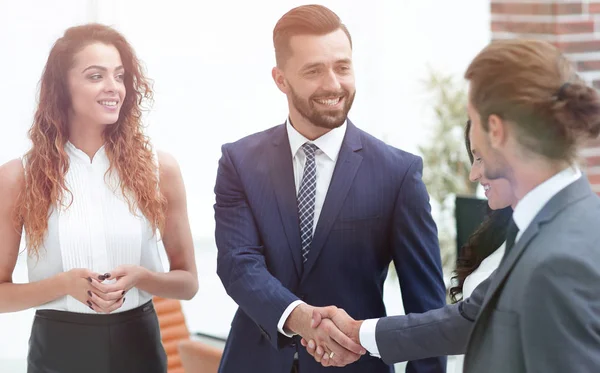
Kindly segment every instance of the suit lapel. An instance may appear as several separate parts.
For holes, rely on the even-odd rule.
[[[352,185],[353,180],[358,170],[363,158],[358,151],[362,149],[362,145],[358,129],[348,120],[346,133],[336,164],[321,212],[316,227],[307,261],[304,265],[302,280],[304,280],[314,266],[321,252],[325,242]]]
[[[285,124],[277,128],[272,145],[270,174],[271,181],[274,189],[281,219],[292,255],[298,276],[302,274],[301,242],[300,235],[296,193],[293,169],[293,161]]]
[[[539,232],[539,227],[538,223],[534,221],[528,227],[514,246],[503,260],[493,277],[484,299],[482,306],[482,309],[484,309],[498,290],[530,242]]]
[[[497,292],[501,289],[503,284],[523,253],[531,242],[538,234],[542,225],[546,222],[552,220],[555,216],[569,205],[592,194],[587,178],[583,175],[581,178],[568,186],[555,195],[542,209],[524,232],[513,248],[503,260],[500,266],[494,275],[486,294],[482,306],[480,313],[487,307]]]

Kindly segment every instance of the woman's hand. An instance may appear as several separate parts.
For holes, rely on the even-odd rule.
[[[91,309],[100,313],[109,313],[119,308],[122,304],[122,294],[120,295],[115,292],[111,293],[104,293],[93,285],[99,284],[106,279],[105,275],[96,273],[87,269],[79,268],[65,272],[66,280],[66,293],[80,302],[86,305]]]
[[[106,310],[114,311],[123,305],[126,293],[132,288],[137,286],[140,281],[148,272],[146,268],[135,265],[124,265],[116,268],[109,273],[104,274],[101,281],[92,281],[91,284],[94,289],[92,292],[92,301]],[[102,282],[106,280],[116,280],[115,282],[106,284]]]

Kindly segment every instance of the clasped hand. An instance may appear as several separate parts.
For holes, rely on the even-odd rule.
[[[359,334],[360,326],[363,321],[356,321],[349,316],[345,311],[334,306],[319,308],[314,308],[312,314],[311,329],[315,332],[311,334],[318,337],[308,337],[302,334],[301,344],[306,348],[308,353],[319,363],[326,367],[331,366],[342,367],[358,360],[367,351],[360,345]]]
[[[66,293],[76,299],[98,313],[108,314],[122,307],[125,301],[127,291],[136,286],[145,271],[143,267],[131,265],[127,265],[118,267],[108,273],[101,274],[82,268],[73,269],[65,273],[66,277]]]

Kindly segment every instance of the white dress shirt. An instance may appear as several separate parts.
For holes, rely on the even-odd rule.
[[[313,141],[308,140],[293,127],[288,119],[286,122],[286,127],[289,140],[293,163],[295,185],[297,194],[300,188],[306,160],[306,156],[301,149],[302,145],[308,142],[316,145],[319,149],[315,152],[316,174],[316,187],[315,204],[313,226],[313,234],[314,234],[317,224],[331,180],[336,163],[343,141],[346,132],[347,124],[345,121],[341,126],[330,131]],[[278,331],[288,337],[292,337],[294,334],[284,331],[283,327],[287,319],[293,310],[300,304],[305,302],[298,300],[291,303],[286,309],[282,315],[278,324]]]
[[[517,242],[529,225],[540,211],[557,193],[579,179],[583,175],[577,166],[572,166],[566,168],[533,189],[522,198],[517,204],[513,213],[513,218],[519,230],[515,243]],[[376,327],[378,319],[365,320],[361,326],[359,333],[360,344],[373,356],[380,357],[376,341]]]

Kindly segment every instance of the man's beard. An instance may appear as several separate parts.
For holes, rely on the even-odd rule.
[[[492,180],[503,178],[508,179],[512,172],[511,168],[506,161],[503,155],[496,150],[492,149],[489,150],[490,154],[484,161],[485,166],[484,171],[484,175],[487,179]]]
[[[312,95],[306,100],[305,100],[298,96],[292,87],[290,87],[292,103],[301,116],[314,125],[321,128],[332,129],[339,127],[345,122],[354,100],[355,92],[350,95],[349,91],[343,90],[336,92],[318,92]],[[345,100],[342,110],[321,110],[317,109],[314,99],[319,97],[340,97]]]

